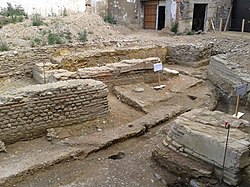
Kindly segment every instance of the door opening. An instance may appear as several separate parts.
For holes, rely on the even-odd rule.
[[[158,21],[157,19],[158,23],[157,28],[158,30],[162,30],[165,26],[165,6],[158,6]]]
[[[206,14],[207,4],[194,4],[193,20],[192,29],[193,31],[197,31],[201,30],[204,31],[204,26]]]

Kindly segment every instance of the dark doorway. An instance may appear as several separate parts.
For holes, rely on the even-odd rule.
[[[193,20],[192,29],[194,31],[204,30],[205,17],[206,15],[207,4],[194,4]]]
[[[250,32],[250,1],[248,0],[236,0],[238,1],[233,1],[233,5],[232,16],[230,30],[235,31],[241,31],[242,25],[242,19],[245,19],[245,27],[244,31],[246,32]]]
[[[158,27],[157,28],[158,30],[162,30],[165,26],[165,6],[159,6],[158,9]]]

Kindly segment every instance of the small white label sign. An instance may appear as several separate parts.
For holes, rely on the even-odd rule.
[[[154,64],[154,72],[162,71],[163,69],[162,63],[158,63]]]
[[[236,88],[236,96],[243,96],[247,93],[247,89],[248,85],[246,82],[245,84],[237,85]]]

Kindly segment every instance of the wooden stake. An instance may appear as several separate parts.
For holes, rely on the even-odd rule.
[[[222,25],[223,21],[221,17],[220,19],[219,28],[220,35],[222,30]]]
[[[210,19],[210,20],[212,27],[212,28],[215,33],[215,26],[214,28],[213,18]]]
[[[160,72],[158,70],[158,83],[160,87]]]
[[[235,113],[236,116],[235,117],[237,118],[239,110],[239,108],[240,96],[237,96],[236,108]]]
[[[242,33],[242,37],[243,37],[245,25],[245,19],[243,19],[242,22],[242,27],[241,31]]]
[[[224,31],[226,31],[228,26],[229,21],[231,14],[232,10],[232,6],[229,11],[229,13],[227,17],[226,23],[224,29]]]

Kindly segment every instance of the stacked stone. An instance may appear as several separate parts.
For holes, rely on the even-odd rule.
[[[215,56],[211,57],[211,58],[208,70],[208,79],[212,81],[215,85],[221,89],[226,93],[229,95],[235,95],[235,86],[242,83],[247,83],[250,85],[250,71],[248,63],[248,61],[245,65],[240,63],[239,61],[230,61],[230,58],[225,54]],[[250,91],[250,87],[249,85],[248,90],[249,91]],[[247,56],[246,59],[248,59]]]
[[[6,143],[11,143],[20,140],[24,140],[41,136],[41,135],[45,134],[48,128],[59,127],[83,122],[107,115],[109,111],[108,101],[107,97],[108,93],[107,87],[103,82],[91,80],[85,79],[87,80],[75,80],[63,81],[41,85],[29,86],[18,90],[14,93],[6,93],[0,97],[0,136],[2,141]]]
[[[141,82],[145,77],[153,77],[154,73],[153,68],[153,64],[161,62],[160,58],[156,57],[150,57],[152,58],[140,59],[125,60],[115,63],[111,63],[104,66],[98,67],[91,67],[79,69],[75,72],[70,72],[66,70],[61,69],[57,70],[50,70],[49,66],[53,67],[53,64],[46,63],[44,68],[43,64],[39,63],[34,67],[33,72],[33,76],[39,83],[43,83],[45,78],[47,82],[54,82],[62,80],[77,79],[91,79],[100,80],[106,83],[116,84],[114,85],[122,84],[126,82],[129,83],[133,83],[139,78]],[[153,80],[157,81],[157,77]]]
[[[250,150],[250,139],[249,134],[243,131],[250,127],[250,123],[248,121],[237,119],[218,111],[211,112],[206,109],[196,109],[182,115],[172,122],[167,141],[170,148],[177,151],[186,153],[209,163],[216,167],[215,172],[220,176],[223,163],[225,144],[227,131],[224,127],[224,122],[227,120],[231,126],[230,135],[226,158],[224,174],[224,181],[230,185],[237,185],[241,179],[241,170],[250,164],[249,156]]]
[[[211,54],[213,48],[213,44],[212,43],[210,44],[199,44],[201,45],[195,44],[178,44],[170,46],[168,48],[169,61],[174,63],[182,65],[186,65],[194,67],[197,67],[208,64]]]

